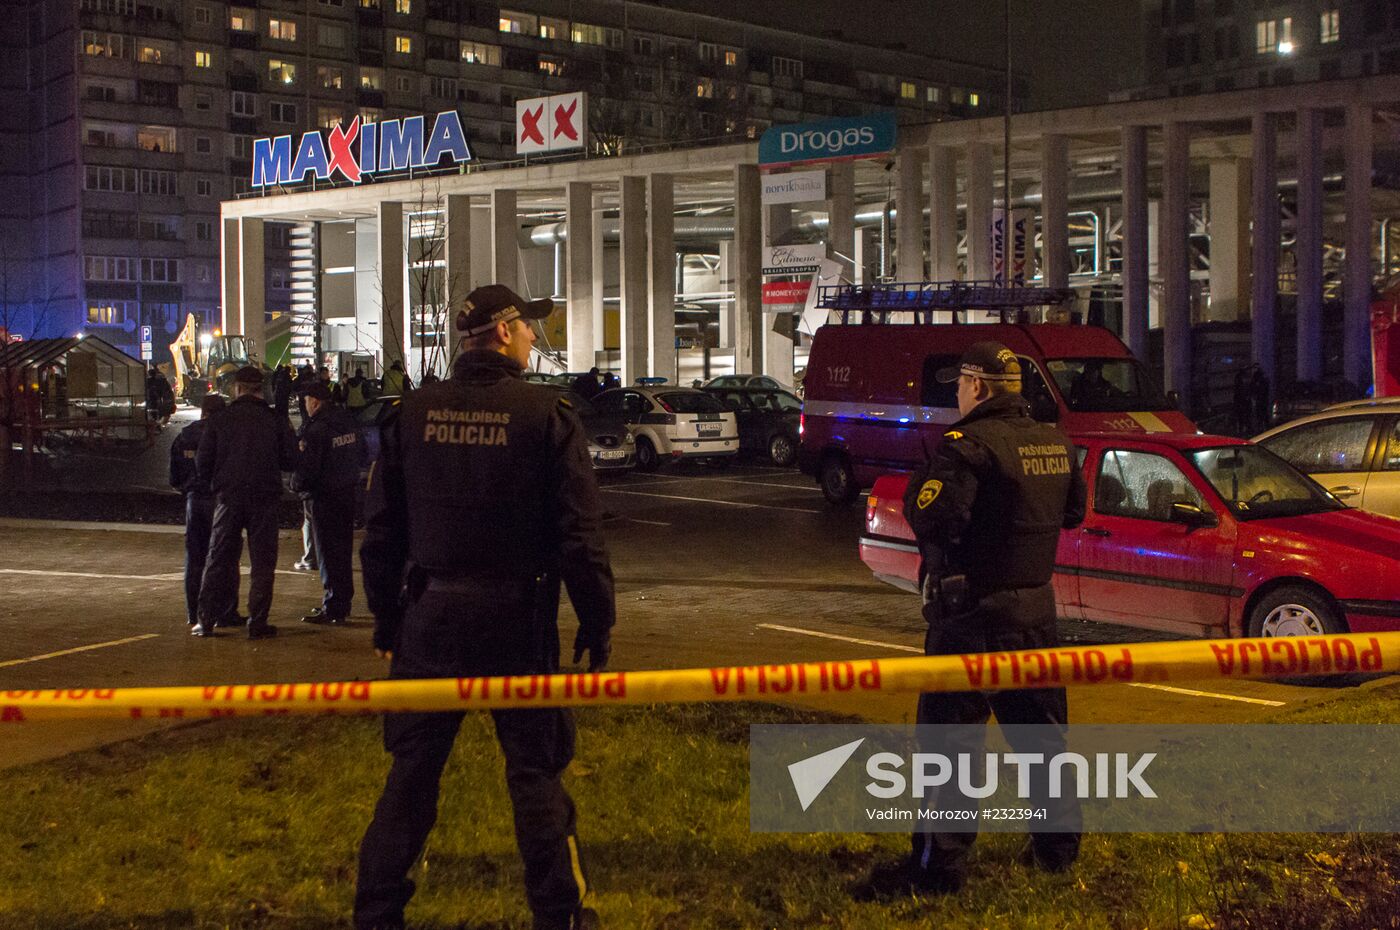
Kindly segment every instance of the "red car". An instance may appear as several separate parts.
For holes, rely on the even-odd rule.
[[[1089,488],[1089,507],[1082,527],[1061,532],[1053,582],[1060,616],[1200,636],[1274,636],[1400,630],[1400,520],[1349,508],[1271,452],[1242,440],[1197,434],[1102,434],[1074,437]],[[915,591],[919,559],[901,509],[907,476],[891,475],[879,479],[868,501],[865,532],[860,541],[861,558],[881,580]]]

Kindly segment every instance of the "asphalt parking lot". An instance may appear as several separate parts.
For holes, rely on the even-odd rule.
[[[874,581],[855,553],[863,510],[828,508],[810,479],[794,471],[740,463],[722,471],[697,464],[603,481],[607,537],[617,578],[619,623],[614,640],[614,667],[635,669],[920,655],[923,627],[915,597]],[[282,627],[282,637],[253,643],[232,632],[211,642],[188,637],[184,620],[182,578],[183,544],[180,527],[1,519],[0,616],[0,689],[340,680],[381,676],[385,668],[370,649],[371,618],[358,591],[348,628],[311,627],[297,620],[321,598],[318,578],[290,569],[299,554],[299,534],[283,532],[272,621]],[[1185,688],[1143,685],[1074,689],[1070,697],[1072,720],[1100,722],[1224,722],[1263,719],[1279,707],[1328,696],[1332,688],[1232,680]],[[134,721],[29,724],[0,729],[0,765],[14,765],[137,735],[161,722]],[[883,722],[913,721],[913,696],[884,695],[814,705]],[[1145,635],[1118,628],[1064,621],[1062,635],[1076,642],[1135,642]],[[571,642],[574,619],[566,607],[561,634]]]

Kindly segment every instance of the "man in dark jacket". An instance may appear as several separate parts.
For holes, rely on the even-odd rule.
[[[291,369],[289,365],[282,365],[277,368],[273,378],[273,387],[274,409],[281,418],[288,418],[293,384]]]
[[[186,505],[185,544],[186,551],[185,574],[185,589],[188,623],[192,626],[198,623],[198,606],[202,577],[209,547],[215,502],[207,481],[201,480],[196,467],[196,455],[208,418],[226,407],[223,395],[209,393],[202,401],[200,419],[186,426],[172,443],[170,454],[169,482],[171,486],[185,495]]]
[[[386,428],[368,488],[366,536],[361,548],[364,588],[376,621],[375,650],[392,657],[390,678],[425,678],[554,673],[559,667],[557,612],[561,577],[580,621],[573,661],[587,653],[592,672],[606,667],[615,612],[613,577],[601,533],[601,508],[581,422],[560,394],[521,379],[535,335],[531,321],[545,317],[553,307],[549,299],[528,302],[501,285],[488,285],[469,294],[455,324],[466,338],[449,380],[411,392]],[[597,926],[576,838],[574,805],[560,780],[575,750],[573,717],[565,709],[514,709],[493,712],[515,816],[515,830],[536,930],[572,930]],[[403,910],[415,887],[406,876],[420,854],[436,815],[439,778],[450,753],[463,713],[386,715],[385,746],[395,757],[381,798],[361,846],[354,921],[358,929],[403,927]]]
[[[199,621],[191,631],[196,636],[213,636],[216,620],[236,612],[243,532],[247,533],[251,569],[247,636],[254,640],[276,635],[277,628],[267,623],[273,595],[278,539],[278,506],[282,492],[280,472],[294,470],[297,463],[296,441],[288,423],[267,406],[262,397],[263,373],[255,366],[244,366],[234,377],[234,402],[210,420],[201,439],[196,458],[199,477],[208,482],[216,497],[211,539],[199,600]]]
[[[355,489],[364,457],[356,423],[344,409],[331,404],[329,389],[318,383],[307,390],[307,402],[309,418],[302,428],[299,445],[299,461],[293,480],[293,489],[301,495],[309,517],[324,590],[323,604],[302,618],[307,623],[343,624],[348,616],[353,592],[352,560]]]
[[[1078,526],[1085,514],[1086,488],[1072,443],[1058,428],[1033,420],[1021,393],[1021,364],[1008,348],[992,341],[970,345],[957,366],[937,373],[941,382],[957,381],[960,419],[948,430],[926,464],[911,475],[903,510],[920,546],[924,616],[929,626],[924,650],[930,656],[1058,647],[1052,575],[1060,529]],[[931,729],[920,733],[921,749],[955,758],[962,752],[979,759],[983,751],[982,728],[993,711],[1015,752],[1042,752],[1047,760],[1063,750],[1067,710],[1065,691],[1061,688],[924,694],[919,698],[918,724],[974,725],[954,733]],[[965,882],[968,855],[976,836],[976,820],[957,820],[959,833],[930,826],[914,835],[912,855],[905,865],[873,880],[932,893],[956,892]],[[1030,807],[1048,810],[1026,853],[1027,860],[1052,872],[1068,869],[1078,854],[1080,816],[1077,800],[1048,798],[1047,765],[1034,775]],[[945,785],[927,805],[945,811],[975,808],[978,802]]]

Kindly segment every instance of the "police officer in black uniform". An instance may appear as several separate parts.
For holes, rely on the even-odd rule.
[[[535,336],[531,321],[545,318],[553,307],[549,299],[528,302],[502,285],[488,285],[470,293],[455,323],[465,338],[450,379],[412,391],[382,433],[381,451],[369,481],[361,559],[367,598],[376,619],[374,647],[391,658],[390,678],[427,678],[552,673],[559,668],[557,613],[561,578],[580,620],[573,660],[589,655],[589,670],[601,671],[608,661],[615,610],[613,577],[601,534],[601,508],[581,422],[560,394],[521,379]],[[540,708],[493,711],[515,817],[515,832],[536,930],[598,927],[576,838],[574,805],[559,779],[574,754],[574,723],[568,710]],[[355,905],[356,928],[398,928],[415,886],[407,877],[435,821],[439,779],[463,717],[461,713],[388,715],[383,739],[394,760],[381,798],[361,846]]]
[[[185,573],[185,589],[188,623],[192,626],[198,623],[198,605],[202,576],[208,552],[215,504],[213,495],[206,480],[201,480],[196,467],[196,453],[209,417],[226,407],[223,395],[209,393],[202,400],[200,418],[183,429],[171,446],[169,476],[170,486],[184,494],[186,502],[185,543],[186,552]]]
[[[234,401],[208,421],[196,454],[199,479],[207,481],[216,498],[210,544],[199,599],[199,622],[190,631],[197,636],[213,636],[216,620],[236,613],[243,532],[247,533],[251,568],[247,636],[254,640],[276,635],[277,628],[267,623],[273,595],[278,539],[278,506],[283,489],[279,472],[295,470],[297,462],[296,441],[288,421],[275,413],[262,398],[263,374],[256,366],[244,366],[234,375]]]
[[[299,443],[299,462],[293,478],[293,490],[301,495],[310,520],[324,591],[323,604],[302,618],[304,622],[340,625],[347,620],[353,595],[352,557],[355,490],[364,458],[357,425],[346,411],[330,403],[330,390],[318,382],[306,390],[308,418],[302,428]]]
[[[1078,526],[1084,516],[1086,490],[1071,441],[1056,427],[1035,421],[1020,392],[1021,368],[1016,356],[1002,344],[988,341],[970,345],[957,366],[937,373],[944,384],[956,380],[960,419],[948,430],[926,464],[911,476],[903,509],[921,547],[921,579],[927,624],[926,655],[945,655],[1050,648],[1058,646],[1052,574],[1060,529]],[[963,751],[978,759],[983,753],[983,727],[992,712],[1002,726],[1039,725],[1036,729],[1005,731],[1015,752],[1042,752],[1046,761],[1063,750],[1067,708],[1064,688],[922,694],[918,706],[917,723],[977,725],[954,736],[944,731],[920,731],[921,748],[956,758]],[[977,821],[972,820],[973,832],[919,832],[913,835],[912,858],[894,874],[906,889],[936,893],[956,892],[963,885]],[[1036,769],[1030,807],[1047,807],[1046,821],[1032,820],[1032,840],[1024,859],[1052,872],[1068,869],[1078,854],[1080,816],[1076,800],[1049,800],[1045,768]],[[947,809],[975,807],[977,802],[945,788],[929,806]],[[1035,832],[1035,825],[1056,828]]]

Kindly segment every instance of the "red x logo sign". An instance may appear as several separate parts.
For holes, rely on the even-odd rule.
[[[578,106],[578,100],[574,99],[566,109],[561,105],[556,106],[554,112],[554,125],[553,136],[557,139],[561,134],[572,141],[577,141],[579,137],[577,129],[573,126],[573,118]]]
[[[338,169],[346,179],[357,184],[361,177],[361,169],[352,152],[352,146],[358,135],[360,128],[360,118],[358,114],[352,121],[347,131],[339,126],[332,129],[329,139],[329,145],[331,152],[329,171],[333,172]]]
[[[542,104],[533,111],[526,109],[521,111],[520,142],[532,141],[541,146],[546,144],[539,125],[543,115],[544,105]]]

